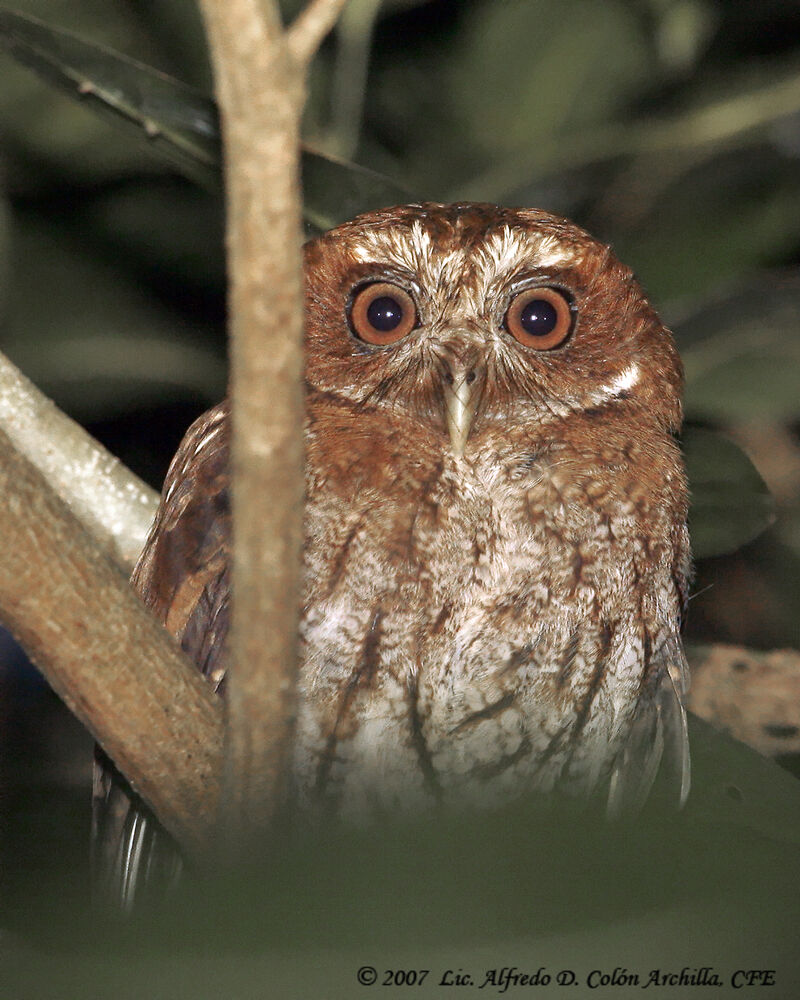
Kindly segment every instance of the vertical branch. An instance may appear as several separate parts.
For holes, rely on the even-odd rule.
[[[249,844],[268,827],[282,800],[292,738],[295,703],[303,505],[303,453],[301,207],[299,180],[299,135],[307,63],[336,18],[345,0],[313,0],[290,29],[284,33],[274,0],[200,0],[207,27],[222,118],[225,149],[230,316],[234,541],[232,661],[229,680],[226,752],[225,830],[235,847]]]

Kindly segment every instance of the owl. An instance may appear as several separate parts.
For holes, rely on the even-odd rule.
[[[299,700],[290,783],[293,808],[300,814],[353,820],[450,808],[489,809],[535,792],[606,798],[611,814],[641,806],[660,767],[681,804],[689,789],[689,756],[683,700],[688,676],[679,633],[690,574],[686,475],[675,435],[681,424],[682,368],[671,336],[649,304],[633,275],[604,245],[567,220],[545,212],[471,204],[415,204],[366,214],[319,237],[305,246],[306,404],[306,502]],[[133,576],[133,585],[217,690],[224,694],[230,599],[229,409],[223,402],[192,425],[169,470],[157,518]],[[165,871],[164,833],[105,760],[97,776],[95,856],[106,885],[128,904],[155,870]]]

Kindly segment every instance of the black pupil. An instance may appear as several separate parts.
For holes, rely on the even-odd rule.
[[[376,330],[382,332],[390,332],[397,328],[403,319],[403,307],[396,299],[388,295],[378,297],[371,302],[366,311],[366,316],[371,326]]]
[[[556,308],[548,301],[544,299],[532,299],[521,309],[519,321],[524,330],[532,336],[546,336],[554,330],[558,321],[558,314]]]

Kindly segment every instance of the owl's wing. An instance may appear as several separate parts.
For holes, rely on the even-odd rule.
[[[638,701],[629,736],[614,764],[610,780],[606,814],[613,819],[635,815],[643,806],[660,771],[667,785],[669,793],[679,808],[685,803],[690,787],[690,756],[685,703],[689,670],[679,635],[670,635],[662,640],[654,651],[650,675]]]
[[[224,684],[225,651],[229,621],[229,593],[230,506],[228,483],[229,431],[228,407],[224,402],[201,417],[190,427],[168,471],[157,515],[132,577],[132,586],[218,691]],[[97,902],[108,907],[128,911],[138,903],[161,896],[180,874],[183,862],[175,843],[99,747],[95,763],[92,836],[93,891]]]

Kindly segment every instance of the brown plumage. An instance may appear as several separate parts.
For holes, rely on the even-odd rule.
[[[688,791],[688,751],[682,700],[687,673],[678,631],[690,572],[686,479],[674,435],[681,421],[681,367],[673,342],[631,274],[605,246],[567,221],[540,211],[428,203],[370,213],[306,245],[307,500],[300,701],[291,784],[298,809],[354,817],[437,807],[490,807],[535,790],[563,789],[569,795],[607,794],[611,813],[641,804],[666,757],[681,801]],[[224,403],[193,424],[169,471],[158,516],[132,582],[215,685],[223,681],[229,602],[228,412]],[[97,815],[106,868],[132,856],[123,824],[104,821],[119,786],[105,782]]]

